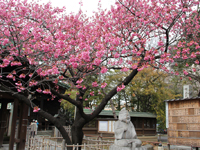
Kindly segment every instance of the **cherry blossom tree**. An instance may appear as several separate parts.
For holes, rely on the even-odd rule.
[[[125,88],[128,83],[136,76],[138,72],[150,66],[171,73],[178,74],[170,69],[169,65],[177,59],[191,59],[195,61],[200,52],[190,53],[190,46],[194,44],[197,50],[200,48],[198,42],[193,41],[189,44],[176,44],[184,38],[183,33],[187,30],[192,34],[196,35],[199,30],[199,23],[193,20],[194,14],[198,14],[198,10],[194,9],[199,5],[198,0],[124,0],[120,0],[109,10],[102,10],[101,5],[92,18],[87,18],[81,11],[76,14],[65,14],[65,8],[53,8],[50,3],[46,4],[16,0],[2,0],[0,3],[0,9],[2,13],[0,15],[0,40],[1,44],[0,61],[0,86],[1,92],[6,92],[23,101],[28,105],[33,107],[33,111],[39,113],[50,121],[54,123],[68,143],[81,144],[83,136],[82,128],[87,123],[92,120],[103,110],[106,105],[115,94]],[[66,132],[57,119],[33,104],[32,100],[36,94],[45,94],[54,98],[64,99],[77,107],[75,120],[72,126],[72,140],[71,142]],[[124,72],[131,71],[127,76],[123,76],[121,81],[112,90],[107,90],[107,84],[104,80],[108,70],[117,69]],[[95,109],[92,114],[85,114],[83,102],[89,97],[98,96],[103,97],[100,104]],[[76,99],[71,99],[69,95],[59,93],[59,82],[70,84],[73,88],[77,88],[77,92]],[[179,51],[179,48],[185,49],[185,51]],[[95,76],[96,81],[90,79]],[[91,89],[98,91],[94,93]],[[176,51],[175,55],[171,51]]]

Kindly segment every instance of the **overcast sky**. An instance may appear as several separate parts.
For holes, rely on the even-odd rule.
[[[98,5],[99,0],[82,0],[83,5],[84,6],[80,6],[79,2],[81,1],[79,0],[41,0],[41,2],[46,3],[50,1],[54,7],[55,6],[61,7],[65,6],[68,13],[73,12],[77,13],[80,8],[81,7],[81,8],[87,15],[91,16],[93,11],[97,11]],[[101,0],[102,7],[105,8],[109,9],[111,5],[113,5],[114,4],[116,0]]]

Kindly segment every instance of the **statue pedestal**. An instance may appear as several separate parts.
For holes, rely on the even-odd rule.
[[[109,149],[110,150],[153,150],[153,146],[149,145],[147,145],[139,147],[132,148],[128,147],[122,147],[114,144],[110,146]]]
[[[114,144],[110,146],[109,149],[110,150],[131,150],[131,148],[127,147],[121,147]]]

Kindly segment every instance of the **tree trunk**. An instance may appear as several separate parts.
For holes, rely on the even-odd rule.
[[[72,127],[71,131],[72,137],[72,143],[76,145],[82,145],[83,136],[83,132],[82,129],[78,124],[78,122],[77,122],[73,124]],[[81,150],[81,147],[77,148],[80,150]]]
[[[72,143],[76,145],[79,144],[77,145],[82,145],[83,136],[84,134],[83,135],[83,131],[82,129],[87,122],[86,122],[84,118],[82,118],[80,113],[78,109],[76,111],[76,115],[75,120],[73,124],[71,129],[72,139]],[[81,146],[80,148],[77,149],[81,150]]]

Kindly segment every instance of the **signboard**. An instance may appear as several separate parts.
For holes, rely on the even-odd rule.
[[[184,100],[185,98],[189,98],[192,97],[192,86],[190,85],[184,85],[183,88],[183,96]]]
[[[98,132],[115,133],[114,132],[114,125],[115,121],[98,121]]]
[[[107,133],[108,129],[108,121],[99,121],[99,131],[106,131]]]

